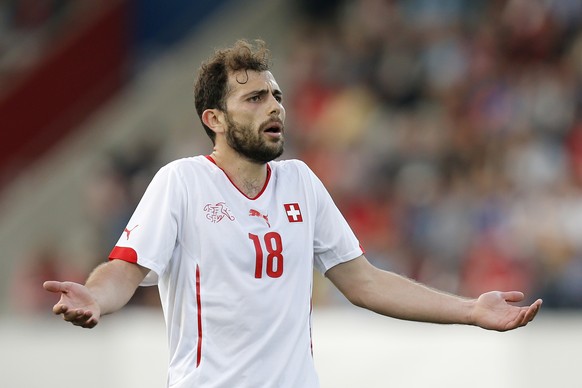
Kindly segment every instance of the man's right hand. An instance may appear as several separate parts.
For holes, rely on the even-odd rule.
[[[71,322],[74,325],[86,328],[93,328],[98,324],[100,316],[100,307],[96,300],[88,288],[80,284],[72,282],[46,281],[43,285],[44,289],[50,292],[60,294],[60,300],[53,306],[53,312],[57,315],[62,315],[65,321]]]

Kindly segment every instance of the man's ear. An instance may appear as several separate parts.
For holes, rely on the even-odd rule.
[[[202,114],[201,118],[204,124],[214,131],[215,133],[219,133],[224,132],[224,113],[218,109],[206,109]]]

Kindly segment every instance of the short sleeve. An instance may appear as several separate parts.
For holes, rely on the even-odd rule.
[[[159,276],[164,272],[170,261],[177,242],[177,238],[185,205],[185,189],[177,170],[169,165],[159,170],[150,183],[109,257],[110,260],[119,259],[136,263],[151,270],[144,280],[141,285],[156,285]]]
[[[323,184],[315,174],[309,170],[309,175],[316,200],[316,217],[314,229],[314,266],[319,272],[324,273],[335,265],[355,259],[363,254],[363,250],[355,235]]]

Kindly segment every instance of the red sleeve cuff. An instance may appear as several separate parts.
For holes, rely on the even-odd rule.
[[[109,260],[120,259],[132,263],[137,263],[138,259],[137,252],[132,248],[115,246],[111,252],[109,256]]]

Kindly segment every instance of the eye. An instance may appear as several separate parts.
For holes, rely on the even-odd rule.
[[[275,98],[277,102],[281,103],[283,100],[282,96],[280,95],[274,95],[274,99]]]
[[[248,100],[251,102],[257,102],[261,101],[262,97],[261,95],[255,95],[251,96]]]

